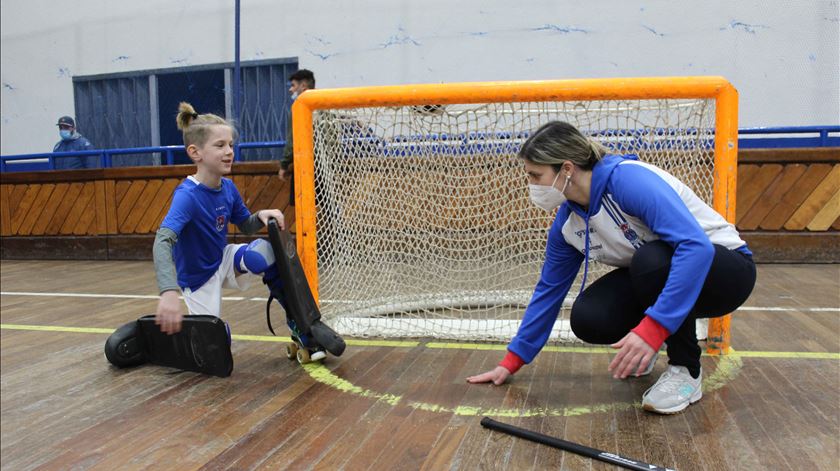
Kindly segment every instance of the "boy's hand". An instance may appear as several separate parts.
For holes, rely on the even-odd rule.
[[[160,326],[162,332],[171,335],[181,331],[181,323],[183,316],[181,312],[181,303],[179,297],[178,292],[174,290],[162,292],[156,311],[155,323]]]
[[[276,209],[267,209],[263,210],[260,210],[257,214],[262,223],[267,226],[269,218],[275,218],[281,230],[285,229],[284,215],[280,210]]]

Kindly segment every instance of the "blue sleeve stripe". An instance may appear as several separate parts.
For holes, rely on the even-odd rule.
[[[619,227],[623,224],[627,224],[626,219],[622,215],[620,211],[615,203],[606,193],[602,199],[602,205],[608,214],[611,218]]]

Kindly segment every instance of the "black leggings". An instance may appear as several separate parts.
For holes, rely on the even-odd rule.
[[[644,244],[633,256],[630,267],[613,270],[591,284],[578,296],[572,307],[570,322],[574,334],[583,341],[596,344],[611,344],[617,342],[640,323],[646,309],[654,304],[665,285],[669,272],[674,249],[662,240]],[[752,291],[756,280],[756,268],[751,256],[714,244],[715,251],[714,258],[698,298],[690,313],[678,330],[666,339],[669,364],[685,366],[693,373],[699,371],[701,350],[697,342],[694,319],[720,317],[737,309],[748,297]]]

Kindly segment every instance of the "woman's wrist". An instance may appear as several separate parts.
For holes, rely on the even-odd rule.
[[[516,373],[525,363],[517,354],[511,351],[508,351],[506,357],[498,365],[508,370],[512,374]]]

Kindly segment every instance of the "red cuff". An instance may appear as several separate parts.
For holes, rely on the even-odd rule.
[[[658,351],[662,344],[671,334],[669,331],[650,316],[645,316],[638,326],[631,330],[638,335],[650,346],[656,351]]]
[[[512,374],[516,373],[525,363],[518,355],[511,351],[508,351],[506,357],[498,365],[505,368]]]

